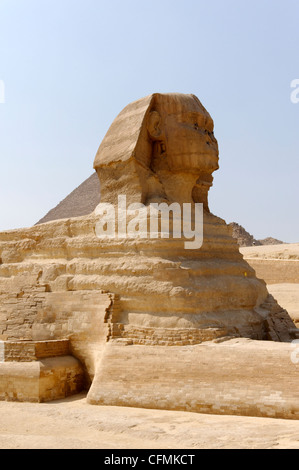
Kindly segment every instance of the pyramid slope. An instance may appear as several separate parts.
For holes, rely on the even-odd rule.
[[[100,183],[97,174],[94,173],[73,191],[55,207],[49,211],[46,215],[37,222],[36,225],[55,220],[61,219],[81,216],[90,214],[100,202]]]

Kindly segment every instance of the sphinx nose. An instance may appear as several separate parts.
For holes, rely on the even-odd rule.
[[[207,139],[207,144],[208,144],[212,143],[217,144],[217,141],[214,135],[214,133],[207,130],[205,130],[205,134]]]

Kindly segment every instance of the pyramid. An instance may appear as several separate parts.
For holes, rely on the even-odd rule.
[[[100,184],[99,179],[96,173],[94,173],[82,183],[65,198],[55,207],[49,211],[46,215],[37,222],[36,225],[56,220],[87,215],[91,213],[100,202]]]

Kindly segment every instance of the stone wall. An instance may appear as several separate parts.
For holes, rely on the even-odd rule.
[[[255,271],[257,276],[258,277],[265,280],[267,284],[292,283],[299,283],[299,260],[287,260],[255,259],[247,258],[247,261],[250,265]]]
[[[44,358],[70,355],[69,340],[65,339],[63,340],[37,341],[0,341],[2,354],[0,362],[13,362],[11,361],[28,362]]]
[[[45,358],[40,361],[20,362],[5,362],[0,364],[0,400],[40,402],[64,398],[80,392],[84,387],[84,375],[82,367],[79,361],[75,358],[71,356],[62,356],[51,358]]]
[[[31,295],[27,293],[25,288],[21,287],[22,296],[18,292],[1,294],[7,299],[0,304],[0,313],[6,319],[2,324],[1,339],[6,341],[6,349],[10,344],[7,340],[11,341],[11,348],[18,348],[27,349],[28,360],[33,357],[39,357],[43,354],[50,356],[54,355],[41,350],[47,344],[49,348],[53,342],[41,343],[37,347],[29,340],[40,340],[69,339],[71,353],[81,361],[86,371],[87,382],[90,383],[93,377],[97,358],[111,333],[111,327],[108,320],[109,312],[113,302],[113,296],[104,293],[88,291],[46,292],[45,288],[32,286]],[[19,344],[16,340],[23,340]]]
[[[121,345],[109,343],[105,349],[101,366],[88,394],[88,402],[108,406],[112,405],[188,411],[203,413],[255,416],[264,416],[276,418],[299,419],[299,398],[298,381],[299,363],[291,359],[296,352],[294,344],[260,341],[238,338],[216,344],[212,342],[189,346],[168,348],[164,346]]]

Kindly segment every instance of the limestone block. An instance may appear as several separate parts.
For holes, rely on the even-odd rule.
[[[63,398],[80,392],[84,387],[84,374],[80,362],[72,356],[59,356],[61,357],[47,358],[39,361],[23,362],[8,362],[0,363],[0,399],[10,401],[21,401],[40,402]]]
[[[203,413],[255,416],[264,416],[276,418],[299,419],[299,393],[298,389],[299,371],[299,361],[292,361],[295,349],[292,344],[267,341],[260,341],[238,338],[219,343],[207,342],[190,346],[173,346],[170,351],[168,346],[134,346],[109,343],[106,348],[100,365],[87,397],[89,403],[108,406],[126,406],[160,409],[179,410]]]
[[[60,340],[38,341],[6,341],[0,340],[0,349],[1,353],[0,358],[0,362],[12,362],[16,361],[23,362],[29,362],[44,358],[68,355],[70,353],[69,340],[67,339],[62,339]]]

